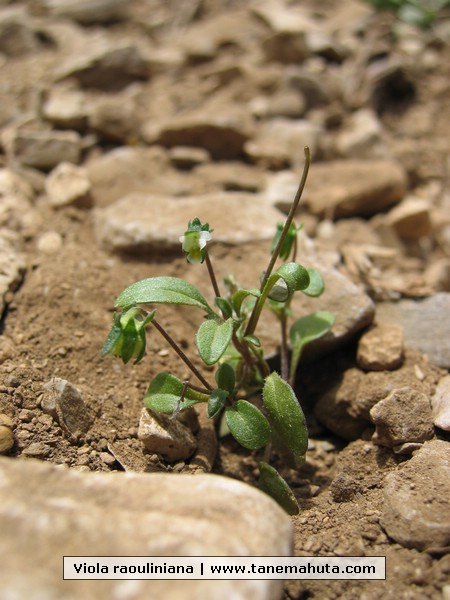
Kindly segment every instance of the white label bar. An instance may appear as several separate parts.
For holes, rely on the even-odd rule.
[[[332,580],[336,579],[349,580],[382,580],[386,578],[386,558],[381,556],[371,557],[229,557],[216,556],[200,557],[176,556],[65,556],[63,562],[63,578],[68,580],[105,579],[123,580],[130,579],[168,580],[207,579],[213,580],[258,579],[311,579]]]

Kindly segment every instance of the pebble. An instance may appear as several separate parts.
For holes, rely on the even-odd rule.
[[[409,240],[417,240],[425,236],[429,236],[432,232],[431,211],[431,204],[426,200],[420,198],[408,197],[392,209],[386,216],[386,221],[402,239]]]
[[[392,391],[387,397],[377,403],[370,411],[370,418],[377,428],[372,439],[377,444],[393,448],[400,447],[404,444],[417,443],[422,443],[432,438],[434,434],[433,423],[430,401],[426,395],[409,387],[403,387]]]
[[[0,364],[4,363],[7,360],[13,358],[16,354],[16,348],[14,342],[8,337],[4,335],[0,335]]]
[[[25,257],[22,251],[22,240],[20,235],[3,227],[0,231],[0,317],[1,317],[7,304],[11,301],[11,292],[16,289],[22,280],[25,270]],[[11,351],[8,351],[7,347],[8,343],[3,346],[5,346],[6,356],[11,355]]]
[[[440,379],[433,396],[431,399],[431,403],[433,416],[433,421],[435,426],[445,431],[450,431],[450,375],[447,375]]]
[[[197,443],[195,437],[189,428],[184,425],[178,419],[174,419],[162,414],[157,414],[143,407],[141,413],[138,434],[138,438],[149,452],[156,453],[162,456],[170,462],[187,459],[192,456],[197,448]]]
[[[66,380],[55,377],[44,385],[44,393],[41,401],[41,405],[44,411],[54,417],[69,438],[77,438],[88,431],[92,423],[92,417],[84,399],[76,387]]]
[[[384,488],[384,507],[380,523],[388,535],[404,547],[421,550],[432,547],[444,547],[450,545],[450,505],[448,501],[450,494],[450,442],[434,440],[425,443],[408,461],[386,476]]]
[[[61,162],[79,163],[81,156],[81,139],[78,133],[74,131],[38,131],[22,129],[13,132],[7,148],[19,163],[27,167],[48,171],[54,168]]]
[[[383,302],[377,303],[377,322],[402,326],[405,346],[428,355],[431,364],[450,370],[450,345],[448,341],[450,337],[450,293],[441,292],[432,295],[422,300],[402,300],[395,303]]]
[[[80,598],[80,582],[85,598],[98,597],[99,581],[64,581],[61,576],[61,556],[85,556],[87,547],[92,556],[162,556],[166,555],[193,556],[291,556],[293,549],[293,530],[291,519],[270,497],[253,487],[233,479],[214,475],[199,475],[148,473],[89,473],[86,464],[81,471],[32,460],[14,460],[0,457],[0,525],[2,544],[9,550],[2,555],[1,595],[6,598]],[[226,580],[220,581],[197,580],[188,582],[166,579],[157,581],[138,581],[132,596],[134,600],[149,598],[167,598],[233,600],[276,600],[282,596],[283,580]],[[123,581],[106,580],[101,583],[103,598],[125,598]],[[46,559],[36,561],[36,550],[29,541],[38,537]],[[28,564],[27,577],[23,576],[23,563]]]
[[[393,370],[397,368],[402,364],[403,358],[403,333],[401,327],[394,325],[376,325],[364,334],[359,340],[357,352],[357,362],[359,367],[365,370],[372,371]]]
[[[22,450],[22,455],[32,458],[45,458],[50,454],[51,450],[50,446],[42,442],[34,442]]]
[[[37,241],[37,249],[44,254],[51,255],[56,254],[62,249],[63,243],[63,239],[61,235],[57,232],[53,231],[49,231],[44,233],[40,235]]]
[[[87,101],[83,91],[60,85],[54,85],[51,89],[42,107],[43,114],[46,119],[57,127],[68,129],[73,129],[79,131],[83,130],[86,126],[87,122]]]
[[[87,172],[85,168],[66,162],[60,162],[56,168],[51,171],[45,181],[45,188],[50,206],[57,208],[73,205],[87,207],[91,205],[90,190],[91,186]]]
[[[12,431],[10,427],[4,422],[3,415],[0,415],[0,454],[7,453],[13,447],[14,443],[14,436]]]
[[[127,0],[73,0],[69,3],[65,0],[38,0],[39,7],[47,14],[53,17],[71,19],[84,25],[105,24],[122,19],[126,15]]]
[[[323,163],[314,164],[310,170],[305,197],[305,201],[313,213],[319,216],[331,216],[335,218],[372,215],[400,201],[406,193],[407,183],[406,173],[400,165],[393,161],[380,159],[368,160],[349,159],[330,161]]]

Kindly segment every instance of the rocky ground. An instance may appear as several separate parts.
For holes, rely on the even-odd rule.
[[[189,266],[180,254],[179,240],[189,219],[198,216],[215,228],[211,256],[220,278],[233,272],[242,283],[254,287],[266,260],[275,224],[283,219],[302,173],[305,144],[311,148],[312,166],[297,221],[305,224],[300,236],[300,262],[321,268],[327,288],[321,299],[296,301],[295,314],[324,308],[337,314],[332,333],[314,347],[299,368],[297,390],[307,415],[311,439],[307,462],[300,472],[284,471],[299,500],[302,512],[293,519],[296,555],[387,556],[387,581],[287,581],[284,599],[450,599],[450,490],[450,213],[448,140],[450,135],[450,19],[440,18],[425,32],[395,19],[392,14],[376,13],[364,2],[190,0],[182,3],[153,0],[25,0],[0,2],[0,307],[2,315],[0,342],[0,453],[7,456],[6,479],[14,460],[15,502],[20,505],[21,468],[25,495],[30,493],[30,458],[82,471],[174,472],[210,470],[254,484],[257,459],[227,439],[213,464],[214,442],[202,415],[194,426],[196,454],[168,461],[145,448],[142,442],[142,398],[150,379],[163,369],[184,378],[184,367],[158,337],[151,335],[147,358],[136,366],[99,356],[110,326],[114,299],[126,285],[148,276],[169,275],[184,277],[211,295],[203,265]],[[198,366],[193,335],[199,319],[187,309],[159,309],[159,318]],[[277,365],[277,329],[268,316],[259,333]],[[277,598],[277,589],[244,592],[259,598]]]

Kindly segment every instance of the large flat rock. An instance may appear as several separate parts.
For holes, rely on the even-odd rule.
[[[29,600],[78,600],[82,598],[104,598],[134,600],[165,598],[188,600],[211,598],[218,600],[275,600],[281,596],[282,581],[210,581],[206,580],[178,581],[63,580],[62,565],[64,555],[89,556],[286,556],[291,554],[292,535],[290,518],[269,497],[256,489],[235,480],[213,475],[189,475],[114,473],[83,473],[33,460],[0,458],[0,553],[2,557],[1,598],[25,598]]]

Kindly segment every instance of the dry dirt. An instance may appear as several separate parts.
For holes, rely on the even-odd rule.
[[[15,444],[9,456],[18,456],[33,443],[36,458],[87,470],[109,471],[127,469],[180,471],[184,464],[168,465],[146,454],[136,436],[143,396],[150,379],[162,369],[184,377],[185,368],[154,334],[149,341],[147,356],[139,365],[126,365],[111,358],[101,358],[100,351],[111,322],[113,300],[125,286],[142,278],[160,275],[187,276],[185,259],[153,255],[145,257],[115,256],[100,250],[94,236],[91,211],[72,207],[56,210],[38,200],[36,205],[42,219],[40,229],[26,240],[27,269],[20,287],[11,294],[2,322],[2,353],[0,397],[0,411],[13,417]],[[315,599],[439,599],[443,585],[450,578],[450,556],[405,549],[388,538],[379,524],[384,476],[406,457],[395,457],[392,452],[369,443],[371,431],[362,439],[347,446],[346,442],[333,436],[316,422],[311,411],[315,388],[310,379],[323,377],[330,364],[355,360],[355,345],[351,345],[336,356],[329,356],[318,363],[301,367],[299,379],[303,379],[301,396],[308,415],[312,444],[306,465],[297,473],[285,472],[299,499],[301,511],[295,519],[295,550],[297,554],[380,555],[387,557],[387,580],[382,582],[296,581],[286,583],[285,598],[300,600]],[[413,124],[416,132],[410,139],[409,155],[415,155],[413,172],[425,178],[437,174],[444,186],[443,151],[450,135],[450,108],[448,102],[448,61],[441,53],[439,66],[431,72],[408,111],[387,111],[382,115],[383,123],[390,131],[406,133]],[[74,440],[67,437],[58,425],[40,410],[43,387],[53,376],[67,379],[80,389],[95,420],[89,433]],[[213,470],[252,483],[256,477],[257,456],[250,456],[231,441],[225,441]],[[194,325],[184,311],[161,308],[159,317],[195,363],[199,363],[193,340]],[[329,488],[337,469],[346,470],[361,486],[349,502],[333,502]],[[60,232],[64,242],[57,255],[46,255],[36,249],[38,235],[48,230]],[[26,64],[22,73],[6,66],[5,72],[16,89],[19,103],[23,103],[29,84],[23,80],[27,71]],[[244,246],[231,251],[217,246],[217,254],[234,252],[251,261],[253,251],[258,257],[261,249]],[[414,120],[424,115],[435,118],[432,129],[417,133],[419,127]],[[379,32],[385,31],[390,20],[379,16],[373,20]],[[226,2],[211,4],[211,11],[227,10]],[[105,454],[113,448],[117,453],[115,461],[105,459]],[[48,58],[45,54],[41,64],[43,71]],[[120,25],[115,24],[116,34],[120,35]]]

